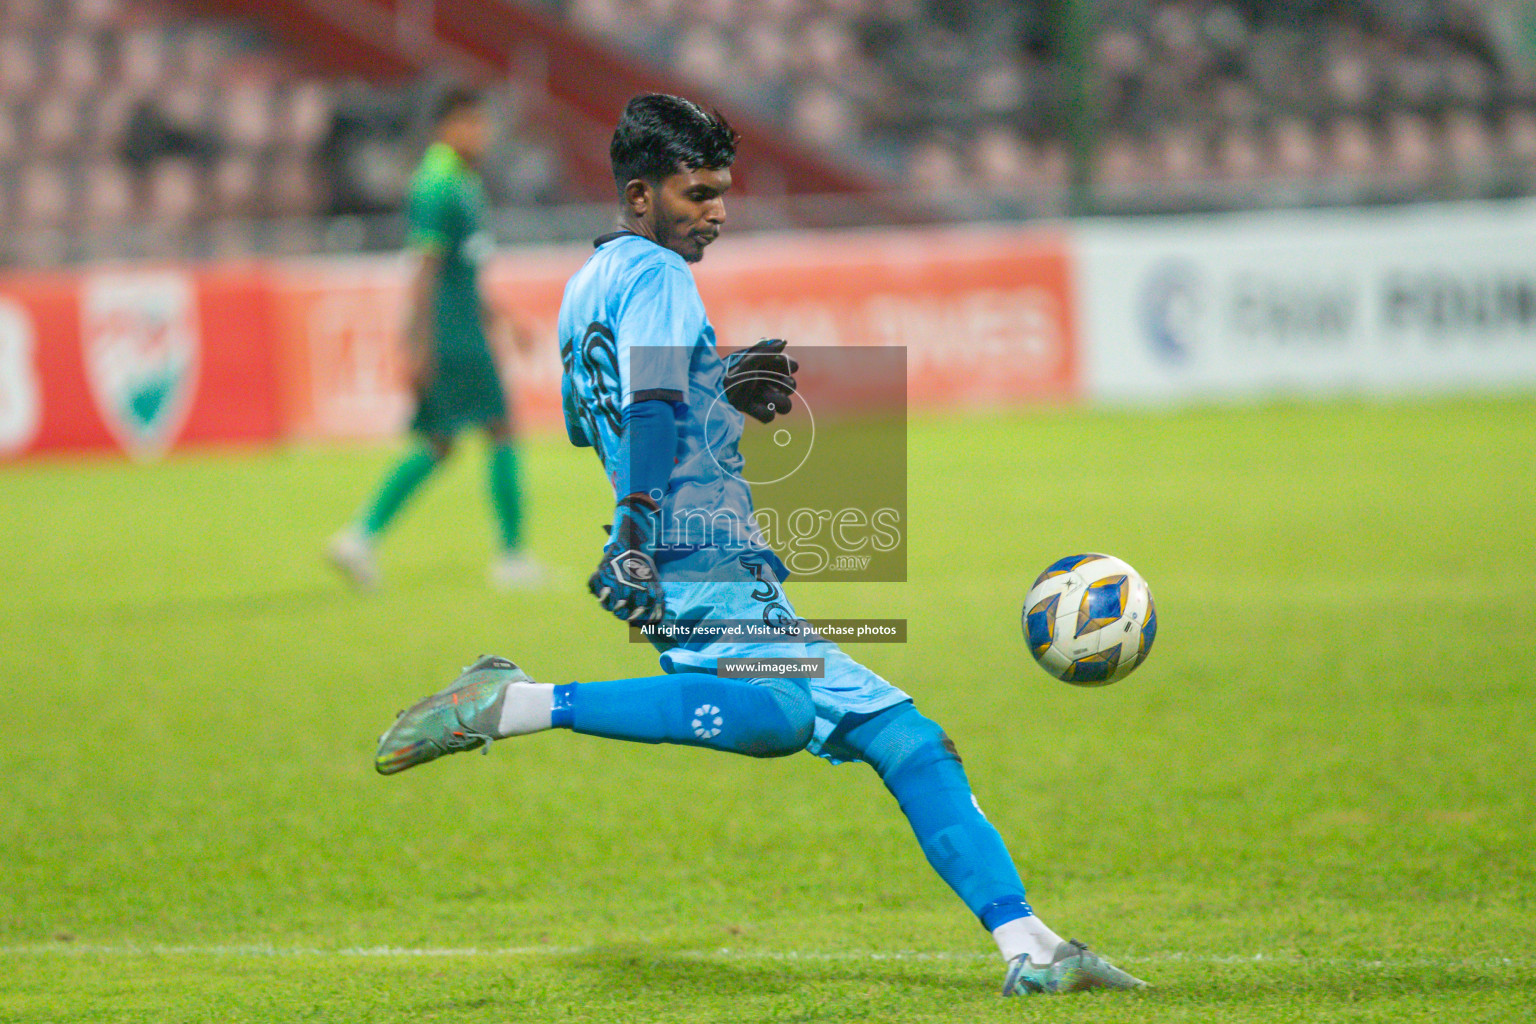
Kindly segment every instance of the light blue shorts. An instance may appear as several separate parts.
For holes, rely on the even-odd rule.
[[[846,714],[871,714],[910,700],[910,696],[852,658],[830,641],[797,642],[685,641],[675,644],[657,642],[663,672],[716,672],[719,657],[825,658],[824,678],[810,678],[810,692],[816,711],[815,733],[805,749],[836,763],[845,759],[828,753],[824,745]],[[771,564],[751,554],[704,550],[659,567],[666,600],[665,623],[719,620],[761,622],[772,625],[797,618]]]

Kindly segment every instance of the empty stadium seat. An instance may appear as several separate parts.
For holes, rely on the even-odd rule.
[[[138,206],[131,177],[126,168],[116,161],[100,161],[91,164],[87,169],[81,195],[82,212],[86,223],[92,230],[104,230],[128,220],[136,214]]]
[[[70,213],[72,196],[69,185],[68,170],[63,164],[49,161],[33,161],[22,166],[17,179],[17,221],[32,228],[64,225]]]

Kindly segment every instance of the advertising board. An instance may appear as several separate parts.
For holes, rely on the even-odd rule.
[[[1081,312],[1085,385],[1091,398],[1152,400],[1350,392],[1383,394],[1497,388],[1536,384],[1536,204],[1522,202],[1374,211],[1309,211],[1082,223],[1074,229],[1077,305]]]

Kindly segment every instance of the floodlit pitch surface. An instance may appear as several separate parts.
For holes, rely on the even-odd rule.
[[[767,762],[549,733],[383,779],[371,771],[372,740],[396,711],[482,652],[505,653],[548,681],[652,672],[654,661],[581,588],[608,510],[593,460],[548,437],[529,445],[533,538],[563,577],[550,593],[495,597],[481,583],[489,535],[480,457],[464,458],[411,509],[383,553],[386,589],[363,598],[344,591],[316,559],[323,539],[377,479],[389,452],[333,450],[197,455],[146,468],[99,461],[37,463],[0,472],[4,710],[0,860],[0,1021],[1437,1021],[1529,1020],[1536,1011],[1536,641],[1536,400],[1512,399],[1133,414],[1038,411],[1012,417],[920,420],[911,427],[910,583],[799,588],[803,615],[907,617],[910,643],[856,648],[953,733],[985,810],[1010,841],[1043,916],[1156,984],[1150,994],[1004,1003],[989,941],[923,862],[895,807],[869,770],[798,757]],[[1070,689],[1035,667],[1019,636],[1019,602],[1041,565],[1084,548],[1121,554],[1150,579],[1162,619],[1154,656],[1127,681],[1099,692]]]

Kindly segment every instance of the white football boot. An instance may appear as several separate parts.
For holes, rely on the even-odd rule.
[[[503,552],[491,561],[488,572],[489,583],[493,589],[503,592],[541,587],[546,581],[548,574],[543,564],[529,552],[521,550]]]
[[[372,544],[354,524],[342,529],[331,537],[326,550],[327,561],[355,587],[360,590],[374,590],[379,585],[381,577],[374,556]]]

